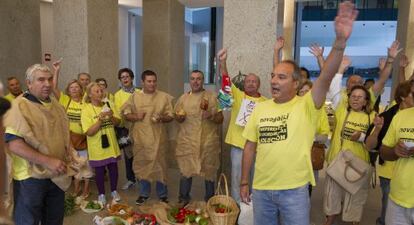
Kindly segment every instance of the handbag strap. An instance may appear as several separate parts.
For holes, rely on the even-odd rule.
[[[69,106],[72,100],[72,98],[69,98],[69,101],[65,108],[65,112],[67,112]]]
[[[342,151],[343,147],[343,134],[345,126],[346,123],[350,114],[350,110],[347,110],[347,114],[346,115],[343,123],[342,126],[340,134],[340,151]]]

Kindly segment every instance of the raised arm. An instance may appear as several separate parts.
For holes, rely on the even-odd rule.
[[[332,103],[333,108],[336,109],[341,99],[341,95],[342,81],[343,75],[352,62],[348,56],[344,55],[340,65],[337,73],[332,80],[327,95],[327,99],[331,101]]]
[[[227,54],[227,49],[221,49],[218,53],[217,55],[219,60],[220,65],[219,63],[221,74],[221,75],[225,74],[228,75],[227,64],[226,66]]]
[[[54,71],[53,72],[52,91],[53,94],[58,101],[60,97],[60,91],[58,87],[58,82],[61,66],[61,64],[62,58],[57,61],[53,62],[52,66],[53,66]]]
[[[389,77],[391,73],[394,60],[402,49],[399,48],[400,43],[396,39],[388,49],[388,53],[386,63],[384,69],[380,70],[379,78],[377,82],[373,85],[372,89],[374,93],[376,96],[380,95],[385,85],[385,84]]]
[[[374,128],[373,129],[372,133],[367,137],[365,141],[365,145],[368,150],[375,149],[378,144],[378,137],[380,132],[382,128],[384,123],[384,119],[381,117],[380,117],[377,115],[374,120],[373,123]]]
[[[405,71],[406,67],[410,64],[409,63],[408,57],[404,54],[402,54],[400,58],[399,67],[399,83],[405,82],[406,80]]]
[[[322,70],[324,63],[325,59],[324,61],[323,55],[324,51],[324,47],[321,47],[318,43],[314,43],[309,46],[309,52],[313,55],[314,55],[317,60],[318,64],[320,70]]]
[[[311,91],[314,103],[316,107],[319,108],[324,104],[325,98],[330,86],[331,82],[338,70],[341,63],[346,45],[346,43],[352,32],[353,23],[357,17],[358,13],[354,6],[351,2],[347,1],[340,4],[337,15],[334,22],[336,37],[334,43],[325,63],[321,71],[320,75],[316,81]]]
[[[281,51],[283,49],[285,40],[284,39],[281,35],[280,37],[278,37],[275,43],[274,48],[273,64],[273,68],[275,68],[277,64],[279,64],[280,61]]]

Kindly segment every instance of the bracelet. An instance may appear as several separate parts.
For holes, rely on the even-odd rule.
[[[240,183],[239,187],[247,186],[248,185],[247,181],[246,183]]]

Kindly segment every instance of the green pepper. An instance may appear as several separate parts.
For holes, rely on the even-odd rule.
[[[173,212],[169,212],[167,215],[167,219],[171,222],[176,223],[177,222],[175,218],[172,213]]]

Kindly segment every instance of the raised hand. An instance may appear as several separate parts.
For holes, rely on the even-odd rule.
[[[335,28],[336,37],[338,40],[347,41],[350,36],[352,32],[353,23],[356,19],[358,15],[358,10],[356,10],[354,5],[349,1],[347,1],[340,4],[337,15],[335,19],[335,24],[334,22]]]
[[[278,51],[284,47],[284,43],[285,41],[283,37],[281,36],[279,37],[278,37],[275,43],[274,48],[275,51]]]
[[[217,55],[220,62],[226,61],[227,57],[227,49],[221,49],[218,53]]]
[[[64,58],[60,58],[60,59],[52,63],[53,68],[55,71],[59,71],[61,67],[61,63],[63,59]]]
[[[373,123],[375,127],[375,128],[380,129],[382,129],[384,122],[384,118],[377,115],[376,116],[374,119]]]
[[[381,72],[385,67],[386,63],[386,58],[380,58],[379,61],[378,67]]]
[[[402,51],[402,48],[399,48],[400,44],[398,40],[395,40],[392,44],[388,49],[388,57],[393,59],[396,58],[396,57],[399,53],[400,52]]]
[[[404,68],[408,66],[409,65],[409,61],[407,56],[405,54],[401,54],[399,65]]]
[[[315,56],[316,57],[324,56],[323,55],[324,51],[324,47],[322,47],[317,43],[312,43],[309,47],[309,52]]]

